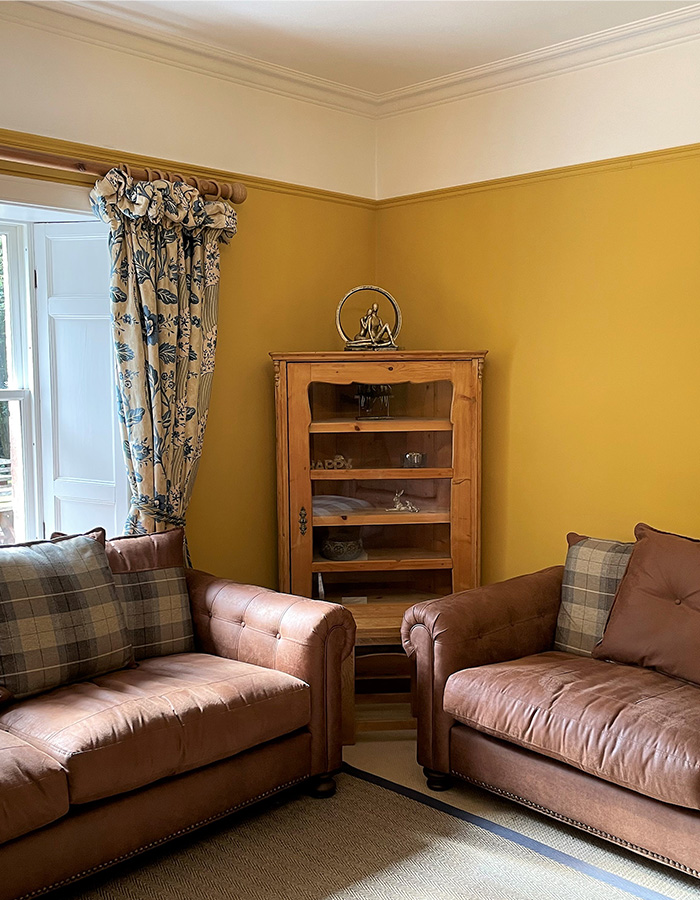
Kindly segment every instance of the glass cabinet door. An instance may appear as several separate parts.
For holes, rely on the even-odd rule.
[[[479,465],[478,376],[472,361],[349,361],[293,363],[288,366],[287,385],[288,410],[290,586],[291,592],[348,605],[391,603],[404,609],[416,602],[475,586],[478,582],[478,513]]]

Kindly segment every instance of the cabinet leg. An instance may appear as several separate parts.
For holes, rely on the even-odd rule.
[[[427,785],[430,790],[437,791],[443,791],[449,789],[451,780],[449,775],[424,767],[423,772],[427,780]]]
[[[355,652],[354,647],[348,658],[343,662],[341,671],[342,713],[342,745],[350,745],[355,744]]]

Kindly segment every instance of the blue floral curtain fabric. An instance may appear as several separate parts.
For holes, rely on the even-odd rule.
[[[110,225],[112,319],[117,371],[117,400],[132,498],[124,533],[131,534],[159,532],[183,523],[194,484],[206,428],[217,341],[217,317],[220,264],[219,243],[228,241],[236,233],[236,212],[225,201],[206,202],[197,190],[185,183],[160,180],[149,182],[135,181],[122,170],[112,169],[95,187],[91,194],[94,213]]]

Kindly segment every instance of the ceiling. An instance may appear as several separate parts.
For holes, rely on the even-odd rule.
[[[659,16],[665,19],[679,9],[697,8],[697,4],[643,0],[252,0],[118,0],[73,0],[32,4],[131,31],[138,30],[225,53],[278,67],[378,97],[446,77],[475,70],[548,48],[596,35],[603,41],[626,34],[626,25]]]

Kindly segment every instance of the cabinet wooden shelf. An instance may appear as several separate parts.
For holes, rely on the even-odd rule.
[[[449,553],[437,550],[427,550],[420,548],[381,548],[369,550],[365,553],[367,557],[354,560],[338,561],[329,560],[318,554],[314,554],[312,572],[337,572],[410,570],[452,568],[452,560]]]
[[[311,470],[309,478],[313,481],[349,481],[372,480],[416,480],[441,479],[450,479],[454,477],[454,471],[451,467],[431,468],[424,467],[418,468],[398,468],[391,468],[320,469]]]
[[[285,592],[347,604],[357,623],[356,647],[375,645],[379,656],[392,647],[394,659],[401,659],[400,628],[405,610],[417,602],[478,586],[480,575],[481,380],[485,353],[394,351],[342,353],[274,353],[276,405],[279,548],[279,587]],[[360,539],[364,545],[363,557],[348,561],[331,560],[321,553],[325,541]],[[381,404],[368,411],[358,408],[358,398],[381,397]],[[339,456],[351,462],[352,468],[321,468]],[[390,508],[404,498],[418,509],[414,512]],[[413,468],[404,464],[417,458],[425,465]],[[383,386],[374,392],[363,389],[367,385]]]
[[[370,433],[393,432],[419,432],[452,431],[452,422],[448,419],[434,419],[420,418],[394,417],[383,419],[358,419],[340,418],[316,421],[312,421],[309,426],[309,433],[328,433],[363,432]]]
[[[339,527],[367,525],[396,525],[438,523],[449,523],[451,519],[450,510],[428,510],[415,513],[382,509],[359,509],[333,515],[313,515],[313,527]]]
[[[360,694],[357,698],[356,707],[356,729],[358,733],[370,732],[415,730],[417,724],[415,719],[412,715],[410,702],[404,698],[402,703],[395,695],[388,695],[389,702],[374,702],[376,697],[366,697]]]

